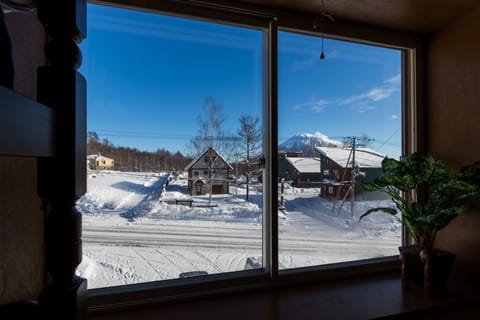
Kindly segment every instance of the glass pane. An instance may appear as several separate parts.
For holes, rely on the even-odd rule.
[[[320,58],[322,47],[322,38],[280,31],[278,48],[279,100],[278,122],[279,150],[278,160],[279,220],[279,267],[283,269],[336,263],[398,254],[398,247],[401,243],[402,223],[397,217],[384,214],[373,214],[359,222],[359,216],[369,208],[379,206],[395,206],[384,193],[373,193],[362,190],[362,182],[371,181],[381,173],[381,161],[386,156],[398,159],[401,153],[402,136],[401,123],[401,51],[328,39],[324,40],[324,59]]]
[[[88,120],[88,191],[76,204],[83,215],[83,261],[77,271],[88,279],[90,288],[104,287],[259,268],[262,254],[262,173],[257,160],[261,152],[261,130],[263,103],[263,30],[245,28],[89,4],[88,9],[88,39],[81,44],[83,63],[80,72],[87,78]]]

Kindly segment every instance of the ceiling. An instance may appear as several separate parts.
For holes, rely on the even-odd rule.
[[[337,20],[348,20],[400,31],[409,32],[419,34],[427,34],[440,29],[451,21],[477,8],[480,8],[480,0],[324,0],[324,11],[332,16]],[[238,0],[241,2],[251,3],[267,7],[291,10],[309,13],[318,13],[322,12],[322,0]]]

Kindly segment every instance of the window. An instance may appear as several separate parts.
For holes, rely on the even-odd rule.
[[[358,215],[362,210],[387,199],[370,199],[371,195],[356,193],[356,183],[372,178],[375,170],[364,165],[362,156],[378,159],[385,155],[399,157],[407,143],[413,149],[416,134],[410,129],[414,120],[412,84],[402,86],[409,66],[405,62],[414,58],[410,39],[399,39],[398,44],[368,45],[325,38],[325,60],[319,60],[320,37],[288,25],[278,32],[276,24],[281,22],[268,13],[230,10],[213,6],[206,11],[182,2],[170,8],[156,2],[147,11],[166,11],[173,16],[89,4],[89,36],[82,46],[84,61],[80,71],[88,80],[89,154],[100,152],[115,160],[115,169],[88,180],[89,190],[77,205],[83,215],[84,262],[78,271],[89,280],[89,288],[120,287],[127,284],[152,283],[156,286],[180,286],[197,281],[197,277],[206,282],[215,273],[215,286],[224,287],[271,281],[293,273],[317,272],[316,266],[331,266],[335,269],[350,268],[352,264],[342,263],[395,255],[402,240],[402,223],[394,219],[358,224]],[[211,146],[220,155],[213,160],[201,153]],[[97,237],[109,230],[105,244]],[[220,129],[214,123],[223,119]],[[236,179],[227,179],[234,172]]]
[[[296,168],[308,183],[304,185],[301,193],[294,192],[292,188],[284,190],[284,203],[286,218],[279,227],[279,265],[285,269],[345,262],[397,254],[402,241],[402,223],[397,217],[377,215],[375,219],[359,221],[359,217],[370,207],[377,207],[380,202],[385,206],[395,206],[384,194],[361,192],[359,185],[364,181],[372,181],[381,171],[381,162],[385,156],[399,158],[402,151],[402,103],[401,84],[402,52],[398,50],[330,39],[324,39],[325,59],[319,58],[322,41],[321,37],[289,32],[279,32],[278,48],[279,54],[278,72],[279,92],[278,114],[279,148],[286,152],[299,152],[301,161],[287,161]],[[341,173],[330,176],[330,168],[313,165],[318,157],[328,160],[323,162],[337,169]],[[328,195],[322,196],[321,189],[328,186]],[[294,243],[304,243],[295,247]]]
[[[227,168],[239,167],[239,174],[245,175],[253,166],[247,162],[263,153],[261,135],[264,105],[264,48],[265,28],[210,22],[92,4],[88,4],[88,37],[82,46],[84,60],[80,71],[87,79],[88,154],[101,154],[116,161],[115,171],[107,172],[101,168],[95,179],[87,179],[87,192],[76,205],[83,214],[83,262],[77,271],[88,279],[90,289],[181,278],[187,275],[208,275],[244,271],[249,258],[263,261],[263,190],[252,187],[251,180],[244,184],[229,184],[226,176]],[[260,168],[251,174],[263,174]],[[188,177],[188,170],[193,170],[193,177]]]
[[[339,170],[333,170],[333,174],[335,179],[338,180],[340,179]]]

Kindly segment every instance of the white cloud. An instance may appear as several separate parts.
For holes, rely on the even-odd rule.
[[[400,86],[401,82],[401,75],[399,72],[397,75],[384,81],[385,83],[389,83],[396,86]]]
[[[375,102],[380,101],[389,97],[394,93],[398,91],[400,87],[401,81],[401,75],[399,74],[395,76],[386,80],[380,85],[373,88],[366,92],[357,95],[353,95],[349,97],[339,100],[341,104],[350,104],[357,103],[361,101],[369,100]]]
[[[299,104],[293,106],[292,109],[294,110],[298,110],[302,109],[307,108],[311,109],[315,113],[323,111],[330,102],[326,100],[321,99],[319,100],[313,100],[309,101]]]
[[[298,104],[292,107],[293,110],[298,110],[304,108],[309,108],[314,112],[321,112],[325,110],[328,105],[348,105],[350,106],[359,112],[364,112],[377,108],[373,103],[389,98],[395,92],[399,91],[401,83],[401,73],[387,79],[381,84],[372,88],[368,91],[362,93],[340,98],[329,100],[322,99],[315,101],[310,101]]]
[[[374,88],[367,93],[366,92],[365,97],[374,101],[379,101],[388,98],[393,93],[397,91],[398,90],[397,88],[392,86],[393,87],[380,87]]]

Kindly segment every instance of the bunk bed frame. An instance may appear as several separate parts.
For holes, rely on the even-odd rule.
[[[0,136],[0,155],[32,157],[37,159],[37,168],[38,194],[42,199],[45,216],[45,263],[48,276],[44,289],[36,301],[22,301],[0,307],[0,319],[21,318],[76,319],[85,319],[87,312],[87,281],[74,273],[82,258],[81,225],[81,215],[76,208],[76,202],[86,191],[86,80],[76,71],[81,63],[81,55],[78,45],[86,36],[86,0],[62,0],[60,1],[38,1],[37,10],[38,18],[45,30],[48,39],[45,49],[45,53],[48,63],[37,70],[37,101],[29,99],[5,87],[0,86],[0,125],[2,132]]]

